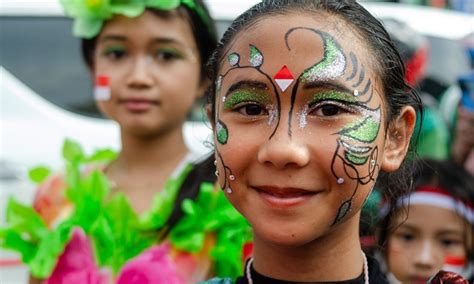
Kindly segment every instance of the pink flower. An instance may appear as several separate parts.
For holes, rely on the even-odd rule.
[[[168,254],[170,248],[169,244],[164,244],[160,246],[154,246],[145,251],[144,252],[128,262],[122,269],[119,275],[116,284],[182,284],[183,282],[178,276],[176,267]]]
[[[99,270],[94,260],[93,252],[90,243],[82,229],[78,228],[74,228],[70,242],[67,245],[63,253],[60,257],[52,274],[44,283],[45,284],[81,283],[86,284],[104,284],[108,283],[108,279],[107,275]]]

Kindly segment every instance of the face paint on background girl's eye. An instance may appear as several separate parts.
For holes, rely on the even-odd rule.
[[[226,100],[224,104],[224,109],[229,110],[233,108],[237,105],[244,102],[256,102],[263,106],[269,105],[271,103],[271,99],[269,95],[266,93],[262,91],[256,90],[240,90],[235,92],[226,98]]]
[[[94,99],[97,101],[107,101],[111,99],[111,91],[109,81],[109,77],[104,75],[97,75],[95,79],[94,95]]]
[[[102,53],[103,56],[116,60],[121,58],[124,56],[125,56],[126,51],[125,47],[124,47],[120,45],[116,45],[112,46],[105,47]]]

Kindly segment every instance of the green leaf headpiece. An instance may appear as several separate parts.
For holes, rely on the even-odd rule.
[[[152,8],[160,10],[170,10],[175,9],[181,5],[185,5],[190,9],[195,11],[204,22],[208,25],[210,20],[203,7],[199,5],[193,0],[60,0],[66,14],[74,19],[73,34],[77,37],[88,39],[92,38],[98,35],[102,27],[103,22],[113,17],[113,15],[123,15],[132,18],[137,17],[143,13],[146,8]]]

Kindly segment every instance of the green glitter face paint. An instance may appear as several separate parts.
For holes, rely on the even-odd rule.
[[[218,121],[216,125],[216,134],[217,140],[221,145],[225,145],[227,143],[228,139],[228,131],[227,127],[222,121]]]
[[[224,105],[224,109],[229,110],[233,108],[237,105],[244,102],[255,102],[261,105],[265,106],[270,104],[271,100],[270,96],[266,93],[262,91],[258,90],[240,90],[235,92],[229,96],[227,98]]]
[[[322,60],[316,64],[309,68],[305,70],[301,76],[301,82],[310,82],[326,80],[333,80],[343,75],[344,71],[346,67],[346,59],[341,49],[334,39],[327,35],[322,36],[324,43],[324,56]]]
[[[233,67],[235,67],[239,65],[240,58],[239,54],[235,53],[233,53],[228,56],[228,60],[229,64]]]
[[[264,59],[263,55],[258,48],[253,45],[250,45],[250,53],[249,60],[250,64],[254,67],[260,67],[263,63],[263,59]]]
[[[357,102],[357,98],[349,94],[342,92],[331,90],[327,91],[325,91],[316,93],[312,98],[309,104],[314,104],[320,101],[327,100],[333,100],[345,102],[353,103]]]
[[[116,59],[125,53],[126,51],[125,47],[121,45],[113,45],[107,47],[102,51],[102,55],[108,57],[112,57],[115,59]]]
[[[355,140],[364,143],[372,143],[376,139],[380,126],[380,109],[378,109],[367,115],[355,122],[342,129],[339,133],[342,139],[347,138],[350,140]]]

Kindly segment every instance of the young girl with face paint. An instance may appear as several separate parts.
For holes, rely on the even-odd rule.
[[[237,18],[224,35],[209,64],[211,76],[215,83],[210,94],[209,116],[214,126],[218,182],[235,208],[250,222],[254,235],[254,256],[247,262],[244,274],[236,283],[307,283],[320,282],[343,283],[387,283],[375,260],[362,253],[359,237],[360,210],[378,178],[382,180],[381,185],[387,185],[384,195],[391,200],[409,191],[409,178],[392,175],[401,167],[407,153],[416,118],[416,111],[420,109],[420,100],[405,82],[403,63],[382,25],[355,1],[280,0],[276,1],[262,1]],[[228,279],[213,279],[207,283],[233,283]]]
[[[111,187],[110,196],[103,200],[97,214],[87,210],[78,211],[76,199],[73,205],[70,196],[66,197],[66,189],[71,186],[65,176],[54,176],[41,186],[36,197],[35,207],[48,229],[41,227],[43,233],[61,236],[56,243],[41,235],[27,234],[12,221],[12,226],[0,243],[21,252],[34,277],[46,279],[46,283],[109,283],[112,279],[118,283],[194,283],[214,275],[233,276],[242,269],[242,248],[248,237],[248,225],[214,185],[215,179],[212,157],[199,162],[197,155],[189,151],[183,139],[182,126],[195,100],[203,95],[209,84],[202,68],[215,47],[216,41],[213,23],[202,0],[142,0],[110,1],[62,0],[66,13],[74,18],[74,34],[82,38],[82,52],[95,84],[94,96],[101,111],[120,126],[122,148],[116,160],[99,167],[109,180]],[[24,235],[28,236],[20,246],[11,242],[10,234],[22,240]],[[111,277],[102,273],[103,268],[113,271]],[[82,202],[94,204],[97,200],[91,200]],[[44,246],[49,252],[39,253]],[[78,224],[77,219],[87,220]]]
[[[393,211],[382,220],[381,231],[379,242],[386,248],[383,252],[386,265],[393,283],[425,283],[440,270],[458,273],[467,279],[472,276],[472,272],[474,242],[473,238],[474,210],[474,179],[460,166],[450,161],[421,160],[414,174],[414,192],[397,200],[396,210]],[[383,211],[389,207],[385,206]]]

